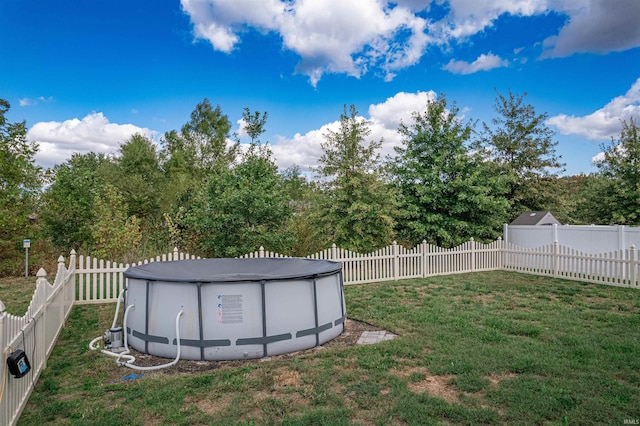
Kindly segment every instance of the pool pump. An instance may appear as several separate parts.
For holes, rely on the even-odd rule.
[[[106,347],[112,350],[116,350],[124,347],[123,334],[123,327],[113,327],[106,331],[103,337],[103,340]]]

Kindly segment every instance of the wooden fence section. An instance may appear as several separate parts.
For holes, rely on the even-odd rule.
[[[76,275],[76,302],[81,304],[115,302],[125,284],[124,271],[131,266],[135,266],[155,262],[160,262],[189,259],[197,259],[198,257],[180,252],[175,247],[173,252],[156,256],[156,257],[129,264],[125,264],[107,261],[89,256],[78,256],[78,262],[75,273]]]
[[[70,312],[75,300],[75,255],[72,251],[68,270],[64,264],[64,258],[59,257],[57,274],[53,285],[48,282],[46,272],[42,269],[38,272],[36,286],[32,299],[25,315],[20,317],[0,311],[0,347],[4,348],[3,361],[0,366],[1,393],[0,398],[0,425],[15,425],[40,375],[55,344],[58,336]],[[12,350],[23,349],[30,363],[31,369],[25,376],[18,378],[11,377],[7,369],[6,358]]]
[[[516,271],[529,274],[541,275],[573,280],[625,287],[640,288],[639,276],[640,260],[636,248],[632,245],[629,249],[611,251],[607,253],[594,254],[584,253],[572,248],[555,243],[543,247],[528,249],[508,244],[504,251],[505,259],[503,269]]]

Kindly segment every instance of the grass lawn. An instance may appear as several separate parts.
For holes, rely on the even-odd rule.
[[[36,276],[31,277],[6,277],[0,278],[0,300],[4,303],[7,312],[14,315],[22,316],[26,311],[36,288]]]
[[[348,316],[397,333],[398,338],[375,345],[324,349],[293,359],[249,362],[235,367],[218,367],[214,361],[210,371],[177,375],[160,370],[129,381],[122,378],[137,371],[116,367],[114,359],[88,350],[88,342],[110,326],[115,304],[76,306],[20,420],[19,425],[193,425],[268,424],[302,425],[507,424],[537,425],[542,424],[636,424],[640,419],[640,292],[636,290],[587,284],[505,272],[487,272],[345,287]]]

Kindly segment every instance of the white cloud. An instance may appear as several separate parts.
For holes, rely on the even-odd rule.
[[[552,117],[547,120],[547,124],[557,127],[561,133],[566,135],[573,134],[581,136],[591,140],[599,141],[603,141],[619,135],[621,128],[621,120],[627,120],[632,117],[640,122],[640,79],[639,77],[626,94],[615,98],[602,108],[588,115],[582,117],[570,116],[563,114]]]
[[[281,37],[283,48],[293,52],[301,58],[296,70],[307,76],[314,87],[326,72],[346,74],[357,78],[370,71],[381,73],[386,81],[392,80],[399,70],[417,64],[430,46],[437,45],[446,49],[492,27],[502,15],[525,17],[555,13],[566,16],[568,22],[558,33],[544,40],[545,57],[566,56],[576,52],[601,52],[618,51],[640,46],[640,0],[397,0],[392,2],[383,0],[181,0],[183,11],[190,17],[195,37],[209,42],[215,50],[228,53],[234,50],[241,42],[242,33],[250,29],[277,34]],[[471,64],[453,60],[446,66],[456,70],[483,70],[505,65],[504,61],[493,55],[484,55]],[[519,63],[526,63],[528,58],[520,58]],[[523,46],[512,46],[519,50]]]
[[[383,143],[380,153],[383,158],[389,155],[394,155],[394,146],[400,146],[402,142],[402,137],[397,131],[401,121],[409,119],[413,112],[425,113],[428,101],[436,99],[436,93],[432,91],[411,93],[400,92],[381,103],[370,105],[368,109],[368,117],[362,117],[369,121],[370,134],[367,141],[383,139]],[[280,137],[272,147],[279,168],[284,169],[297,164],[306,173],[318,164],[318,160],[322,153],[321,143],[325,141],[324,135],[330,131],[339,131],[339,122],[335,121],[303,134],[296,134],[292,138]]]
[[[546,40],[545,45],[550,49],[543,54],[544,57],[563,57],[579,52],[603,53],[626,50],[640,45],[640,2],[636,0],[588,0],[588,1],[576,4],[570,4],[567,12],[570,18],[567,24],[560,30],[559,34]]]
[[[276,142],[271,147],[280,169],[285,169],[295,165],[299,166],[302,171],[307,172],[311,171],[318,163],[319,158],[323,152],[320,144],[325,141],[324,136],[330,130],[337,131],[339,127],[338,121],[323,125],[318,129],[312,130],[304,134],[297,133],[291,138],[280,136]]]
[[[496,68],[505,67],[509,64],[507,60],[503,60],[498,56],[491,53],[487,54],[481,54],[476,60],[471,63],[464,61],[458,61],[451,59],[449,63],[441,68],[455,74],[460,74],[465,75],[474,73],[480,71],[487,71]]]
[[[117,152],[121,144],[137,133],[149,138],[153,138],[155,132],[147,128],[143,128],[130,124],[122,124],[112,123],[101,113],[94,112],[81,119],[76,118],[60,122],[38,122],[31,127],[27,134],[27,138],[38,143],[40,148],[36,156],[37,163],[44,167],[48,167],[65,162],[75,153],[83,154],[90,152],[110,154]]]
[[[23,98],[19,100],[19,106],[21,107],[32,106],[36,105],[40,103],[48,103],[53,102],[54,98],[51,96],[47,97],[41,96],[39,97],[34,99],[30,98]]]
[[[344,73],[358,78],[372,67],[380,67],[388,78],[393,77],[393,71],[415,64],[420,59],[429,40],[425,33],[426,21],[404,6],[388,7],[386,3],[378,0],[326,0],[322,2],[311,0],[300,0],[293,2],[274,0],[259,2],[248,0],[182,0],[183,10],[189,15],[194,27],[195,36],[209,41],[214,49],[228,53],[233,50],[240,41],[240,34],[247,26],[263,31],[274,31],[280,34],[285,48],[298,54],[301,58],[297,71],[308,76],[312,84],[316,84],[324,73]]]
[[[494,22],[503,14],[508,14],[516,16],[529,16],[548,12],[548,0],[486,0],[482,1],[474,0],[451,0],[438,2],[448,4],[450,11],[446,18],[431,25],[431,30],[440,35],[439,39],[440,43],[447,43],[452,39],[463,39],[478,33],[489,27],[493,26]]]

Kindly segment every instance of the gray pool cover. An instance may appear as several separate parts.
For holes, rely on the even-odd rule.
[[[307,278],[318,277],[332,274],[342,269],[342,263],[326,260],[319,260],[295,258],[253,258],[245,259],[226,258],[210,259],[185,260],[166,262],[155,262],[128,268],[124,273],[124,277],[154,281],[175,282],[200,282],[205,283],[222,282],[269,281],[298,278]]]

